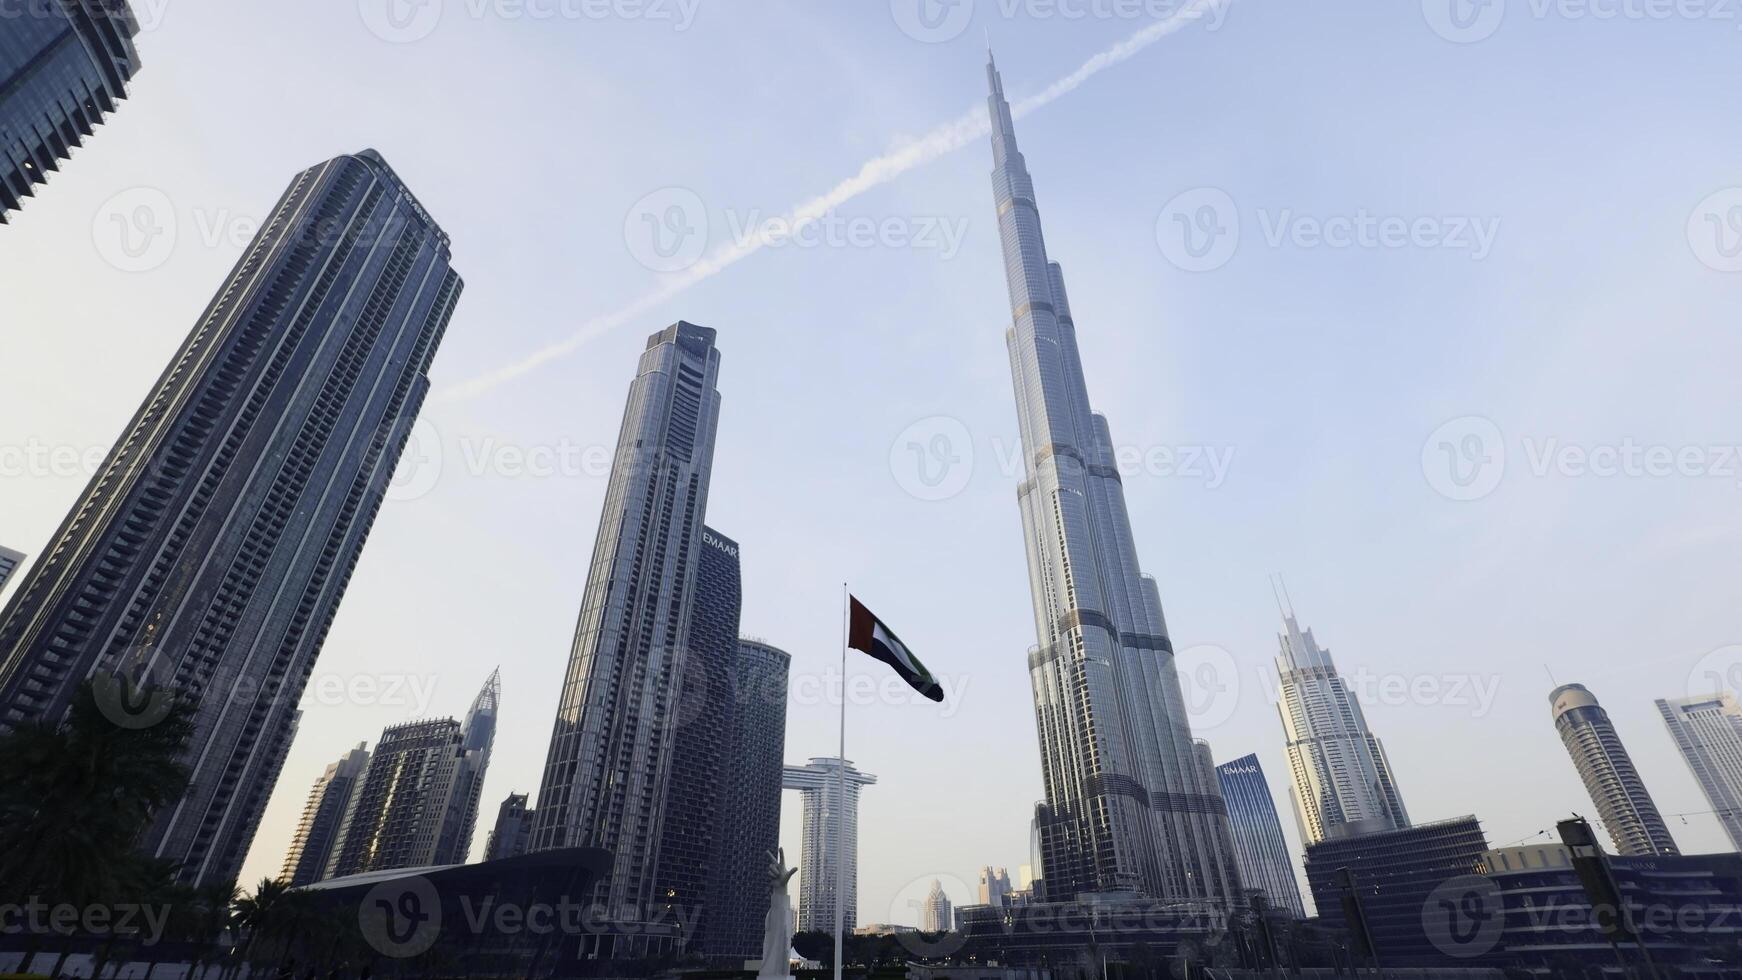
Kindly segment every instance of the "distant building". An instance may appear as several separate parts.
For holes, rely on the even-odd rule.
[[[779,847],[780,815],[784,770],[787,694],[791,655],[769,644],[751,639],[738,640],[730,724],[720,770],[719,806],[714,833],[713,881],[718,882],[707,932],[707,951],[712,956],[742,960],[759,957],[767,912],[766,888],[768,855]]]
[[[340,878],[367,872],[465,863],[468,857],[481,785],[492,745],[499,698],[499,677],[493,673],[463,723],[452,718],[405,723],[385,730],[353,795],[323,878]]]
[[[885,936],[910,934],[918,931],[916,927],[907,925],[880,923],[873,923],[853,928],[852,934],[858,936]]]
[[[527,807],[528,795],[523,793],[512,793],[499,806],[496,822],[486,841],[484,856],[485,861],[518,856],[527,852],[534,812]]]
[[[314,783],[278,879],[289,886],[300,887],[321,880],[355,786],[367,767],[370,756],[365,743],[360,743],[338,761],[328,765],[320,778]]]
[[[1218,766],[1216,771],[1231,819],[1234,851],[1242,883],[1248,890],[1257,889],[1265,895],[1271,907],[1289,911],[1299,918],[1305,918],[1304,905],[1275,804],[1257,756],[1252,754]]]
[[[1569,684],[1556,688],[1550,695],[1553,721],[1619,855],[1673,855],[1679,853],[1671,834],[1609,718],[1592,693],[1583,684]]]
[[[804,766],[785,766],[783,777],[784,788],[802,792],[803,816],[797,918],[799,931],[833,931],[836,918],[836,887],[837,821],[844,815],[845,834],[842,905],[844,929],[854,929],[856,914],[858,847],[857,822],[860,790],[877,782],[877,777],[860,771],[837,757],[816,757]],[[843,767],[846,798],[842,800],[841,791]]]
[[[25,554],[5,547],[0,547],[0,590],[4,589],[7,581],[25,559]]]
[[[952,904],[942,888],[940,881],[934,879],[930,890],[923,902],[920,919],[920,931],[931,933],[950,931],[954,925],[953,908]]]
[[[1473,815],[1398,830],[1332,839],[1307,845],[1305,871],[1321,923],[1339,932],[1350,930],[1343,900],[1351,894],[1339,879],[1344,868],[1349,870],[1381,961],[1386,968],[1443,965],[1446,957],[1428,931],[1423,915],[1436,888],[1453,879],[1479,873],[1488,844],[1479,822]]]
[[[1324,840],[1409,827],[1409,819],[1382,744],[1368,726],[1361,707],[1338,672],[1329,650],[1318,645],[1310,629],[1301,629],[1291,608],[1284,615],[1277,666],[1281,682],[1279,708],[1286,739],[1285,749],[1290,768],[1291,795],[1303,842],[1308,845]]]
[[[1673,700],[1658,700],[1656,704],[1672,736],[1734,847],[1742,852],[1742,708],[1728,691],[1710,695]]]
[[[126,95],[126,86],[141,64],[132,40],[140,28],[125,0],[46,0],[8,5],[0,35],[0,224],[40,185]]]
[[[1007,868],[987,866],[982,868],[979,881],[979,905],[1004,906],[1009,904],[1013,890]]]

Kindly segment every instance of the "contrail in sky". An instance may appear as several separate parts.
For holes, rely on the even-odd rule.
[[[780,226],[787,237],[825,217],[834,209],[908,172],[990,135],[990,124],[984,108],[978,106],[951,121],[938,126],[911,143],[867,161],[856,174],[822,194],[797,204],[781,216],[761,224],[762,232],[722,246],[621,309],[584,321],[570,336],[538,350],[513,363],[436,391],[437,401],[461,400],[481,395],[578,350],[594,338],[632,321],[764,248],[772,239],[768,229]],[[1162,39],[1199,20],[1218,15],[1232,0],[1191,0],[1170,16],[1151,24],[1091,58],[1074,71],[1050,84],[1042,91],[1012,105],[1012,116],[1019,118],[1070,93],[1097,74],[1132,57]]]

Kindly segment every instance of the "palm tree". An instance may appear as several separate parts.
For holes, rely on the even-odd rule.
[[[110,905],[136,901],[160,883],[162,868],[134,852],[135,841],[154,811],[180,797],[189,773],[178,757],[192,730],[192,704],[178,699],[169,701],[164,716],[153,724],[128,728],[108,717],[89,683],[78,692],[63,724],[28,724],[0,735],[0,903],[23,903],[35,898],[51,904]],[[36,955],[42,937],[34,936],[26,949],[26,964]]]

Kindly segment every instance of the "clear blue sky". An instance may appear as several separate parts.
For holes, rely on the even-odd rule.
[[[909,703],[854,706],[847,754],[882,780],[865,793],[859,921],[908,920],[933,877],[962,901],[979,864],[1023,864],[1039,773],[1024,652],[1035,639],[1013,486],[1014,414],[1002,334],[1009,320],[982,138],[840,204],[833,237],[761,250],[659,302],[644,299],[695,273],[656,271],[642,211],[728,247],[737,224],[782,213],[982,105],[985,28],[1014,99],[1032,95],[1155,21],[1142,6],[979,2],[912,32],[907,2],[655,5],[675,20],[580,4],[430,0],[397,35],[373,0],[284,5],[139,0],[148,28],[132,97],[0,235],[4,377],[0,396],[0,542],[35,553],[83,486],[84,474],[42,454],[107,448],[294,171],[340,152],[379,148],[449,232],[467,289],[435,365],[438,398],[425,413],[442,466],[403,474],[401,498],[383,510],[316,671],[318,685],[434,683],[426,711],[458,714],[498,663],[505,706],[476,846],[508,791],[535,791],[605,483],[585,462],[610,446],[646,334],[680,317],[719,329],[724,400],[709,522],[743,544],[746,630],[795,654],[788,759],[834,752],[834,710],[817,690],[839,653],[839,582],[846,579],[940,673],[967,685],[951,712]],[[1368,708],[1417,820],[1477,812],[1497,845],[1592,809],[1548,721],[1549,678],[1584,681],[1603,699],[1666,813],[1708,810],[1650,704],[1686,692],[1702,670],[1742,663],[1737,591],[1742,464],[1721,451],[1742,442],[1735,317],[1742,275],[1722,270],[1739,235],[1723,191],[1742,184],[1742,131],[1734,124],[1742,36],[1734,19],[1603,17],[1513,0],[1492,35],[1467,44],[1442,37],[1444,3],[1234,1],[1216,28],[1197,23],[1100,72],[1018,122],[1055,258],[1066,266],[1093,399],[1138,459],[1180,446],[1234,453],[1224,480],[1140,470],[1125,480],[1143,562],[1158,580],[1176,643],[1223,693],[1197,697],[1218,760],[1258,751],[1289,825],[1279,726],[1270,697],[1277,614],[1265,575],[1286,573],[1298,611],[1349,674],[1371,677]],[[313,696],[246,870],[248,880],[276,871],[309,785],[328,761],[416,711],[413,697]],[[1697,474],[1596,476],[1565,460],[1535,470],[1553,446],[1693,448]],[[137,257],[119,249],[115,215],[174,213],[173,246]],[[1314,233],[1364,215],[1409,229],[1400,247],[1327,247]],[[932,501],[906,445],[943,436],[959,494]],[[1239,248],[1192,272],[1176,216],[1195,229],[1239,224]],[[1468,462],[1507,453],[1499,485],[1476,501],[1448,475],[1441,442]],[[576,349],[494,388],[461,388],[591,325]],[[1725,846],[1713,819],[1670,820],[1687,851]],[[576,473],[521,474],[513,452],[570,454]],[[788,802],[783,836],[796,856],[797,808]]]

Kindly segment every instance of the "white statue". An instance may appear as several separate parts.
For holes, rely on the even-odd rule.
[[[791,936],[790,916],[791,904],[787,884],[798,869],[786,867],[783,849],[769,853],[770,902],[766,920],[762,955],[758,978],[788,978],[790,974]]]

